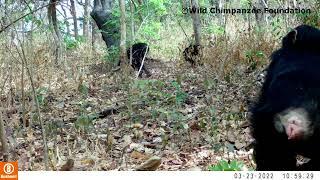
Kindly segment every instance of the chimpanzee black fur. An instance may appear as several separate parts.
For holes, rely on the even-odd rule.
[[[145,43],[137,43],[132,45],[132,62],[131,66],[136,70],[138,71],[140,69],[142,62],[143,58],[145,57],[145,61],[148,59],[145,56],[147,55],[149,51],[149,48],[147,44]],[[145,63],[144,63],[141,71],[139,75],[139,77],[141,77],[143,72],[145,73],[147,77],[151,76],[151,74],[147,69],[145,66]],[[127,51],[127,57],[129,61],[130,59],[130,48],[128,48]]]
[[[306,25],[302,25],[297,27],[283,38],[282,43],[282,47],[271,55],[272,60],[268,68],[266,79],[261,90],[259,98],[252,110],[251,124],[252,126],[252,134],[255,140],[254,147],[254,156],[257,166],[256,170],[320,170],[320,30]],[[297,141],[289,141],[286,133],[278,131],[275,126],[275,121],[278,114],[292,108],[302,108],[307,112],[310,123],[310,129],[307,130],[313,133],[310,137]],[[297,166],[296,156],[298,154],[309,158],[312,160],[301,166]]]
[[[193,67],[197,64],[201,64],[201,62],[199,62],[199,59],[201,55],[201,46],[199,45],[191,45],[187,47],[183,52],[184,60],[190,62]]]

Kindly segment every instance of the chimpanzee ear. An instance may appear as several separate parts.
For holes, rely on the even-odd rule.
[[[293,29],[288,35],[288,40],[290,40],[292,44],[293,45],[294,45],[297,39],[297,37],[298,31],[295,29]]]
[[[282,42],[282,46],[285,48],[291,47],[296,43],[298,31],[295,29],[294,29],[286,35],[283,39]]]

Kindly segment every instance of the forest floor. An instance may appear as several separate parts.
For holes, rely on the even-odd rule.
[[[260,88],[256,78],[261,70],[249,71],[245,65],[240,65],[233,71],[222,77],[211,67],[205,65],[193,68],[188,63],[166,62],[155,60],[146,63],[152,73],[152,77],[136,79],[134,72],[128,77],[124,78],[121,71],[105,73],[102,64],[89,66],[84,73],[78,77],[79,81],[64,79],[64,72],[57,73],[57,84],[52,86],[50,91],[45,90],[37,92],[41,107],[41,114],[46,126],[47,143],[49,150],[49,165],[51,170],[145,170],[149,169],[166,170],[207,170],[211,166],[215,165],[223,159],[229,161],[235,160],[244,163],[243,169],[254,169],[254,164],[252,158],[252,140],[248,123],[249,113],[248,109]],[[43,141],[39,122],[34,121],[28,130],[22,130],[20,121],[21,114],[8,111],[7,115],[10,120],[7,132],[12,133],[14,138],[10,139],[11,149],[19,163],[19,170],[44,170],[43,149]],[[30,110],[27,115],[28,119],[35,119],[34,111]]]

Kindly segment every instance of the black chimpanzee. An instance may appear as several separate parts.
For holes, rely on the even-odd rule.
[[[147,58],[145,56],[148,54],[149,50],[149,46],[145,43],[137,43],[132,45],[132,63],[131,65],[134,69],[138,71],[140,69],[142,62],[142,61],[144,57],[146,62]],[[151,76],[151,74],[147,69],[145,66],[145,64],[144,63],[141,71],[139,75],[139,77],[141,77],[143,72],[145,73],[147,77]],[[127,51],[127,57],[129,61],[130,59],[130,48],[128,48]]]
[[[266,79],[261,90],[259,98],[252,110],[251,124],[252,128],[252,134],[255,140],[254,147],[254,156],[257,166],[257,170],[320,170],[320,45],[320,30],[306,25],[302,25],[297,27],[283,38],[282,43],[282,47],[271,55],[272,60],[268,68]],[[311,159],[308,163],[298,166],[296,158],[297,154]]]
[[[183,52],[184,60],[190,62],[193,67],[197,64],[201,64],[199,60],[199,59],[201,55],[201,46],[199,45],[189,45]]]

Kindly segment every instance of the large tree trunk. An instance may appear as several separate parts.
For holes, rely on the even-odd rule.
[[[77,40],[78,38],[78,25],[77,20],[76,9],[74,0],[70,0],[71,6],[71,7],[70,11],[73,19],[74,32],[74,36]]]
[[[119,34],[119,28],[115,27],[110,27],[110,24],[108,24],[112,19],[113,18],[112,14],[112,10],[113,0],[94,0],[94,6],[92,11],[90,14],[93,19],[94,19],[98,27],[101,31],[102,37],[108,47],[115,46],[119,46],[119,38],[117,37]]]

